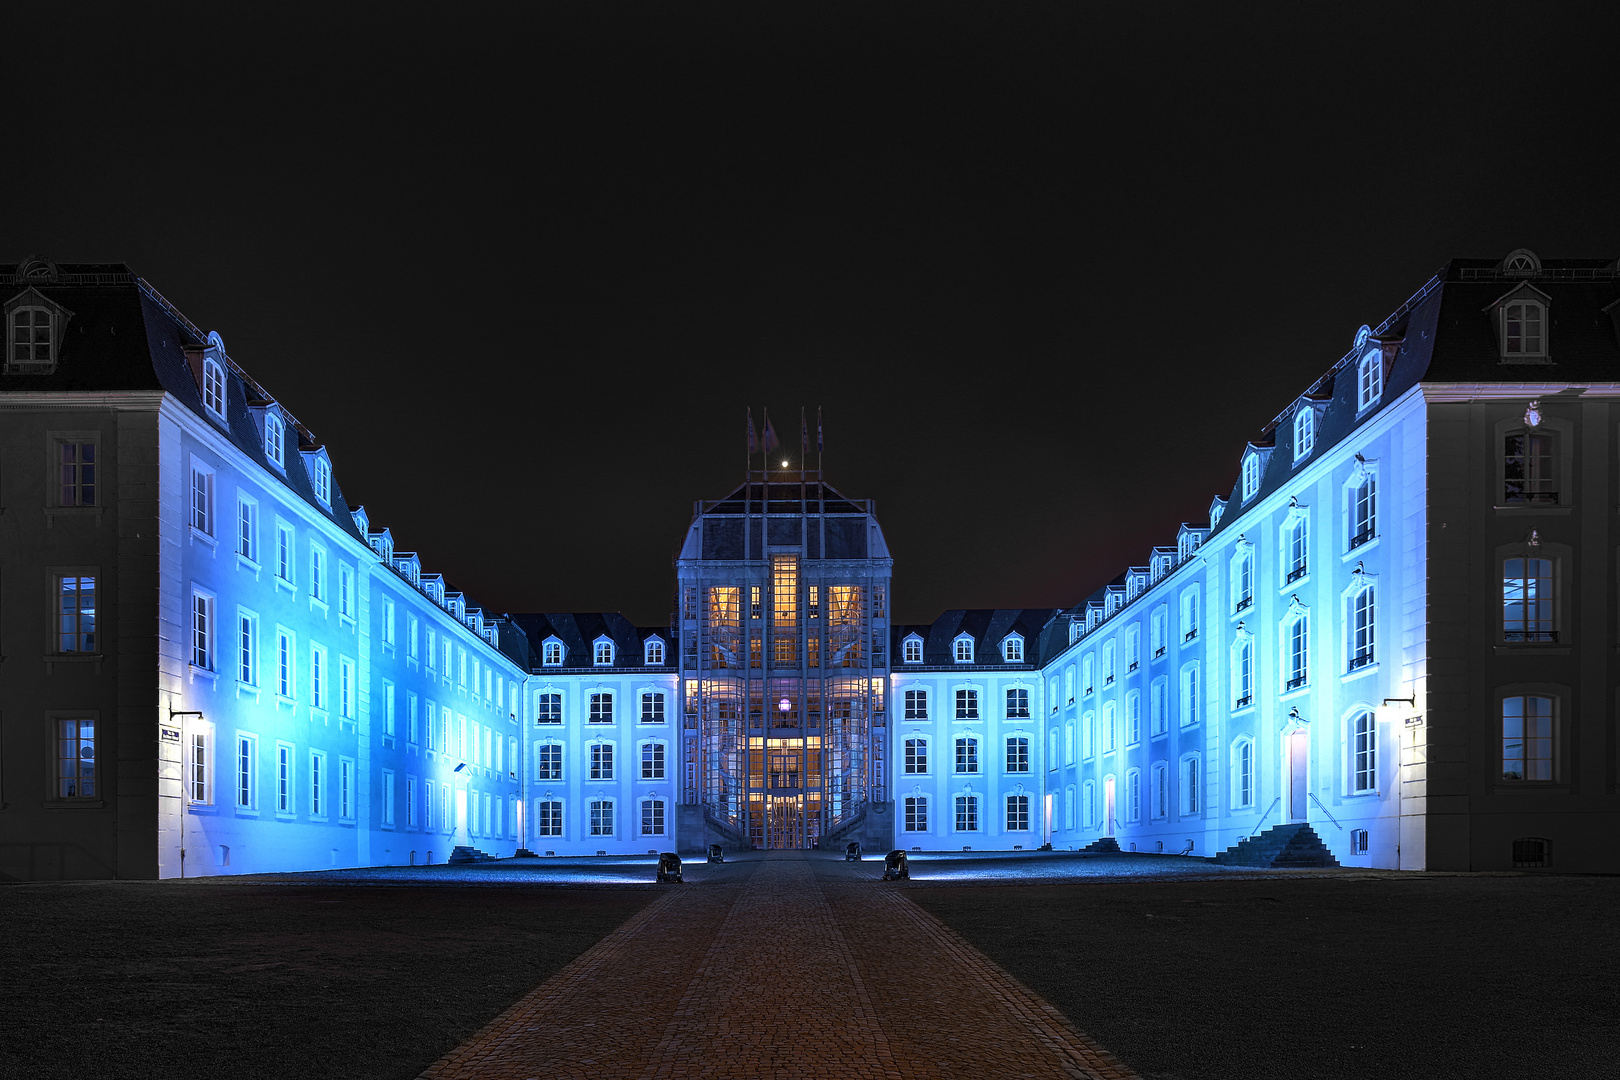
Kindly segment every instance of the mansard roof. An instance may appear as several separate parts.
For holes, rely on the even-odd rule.
[[[1058,609],[958,609],[946,611],[930,624],[897,625],[891,628],[892,668],[897,672],[910,668],[935,666],[959,669],[964,667],[1021,670],[1038,668],[1044,659],[1041,647],[1043,629]],[[923,665],[907,665],[902,662],[901,643],[914,632],[923,639]],[[1003,658],[1000,645],[1009,635],[1016,633],[1024,639],[1024,661],[1008,663]],[[954,658],[954,641],[965,632],[974,640],[974,663],[958,664]]]
[[[542,667],[543,644],[553,636],[562,642],[565,650],[562,668],[604,670],[594,663],[593,642],[605,635],[613,641],[615,648],[614,669],[636,669],[676,672],[676,639],[669,627],[637,627],[619,613],[594,613],[529,613],[513,615],[511,619],[526,635],[534,652],[530,668],[536,672],[557,671],[556,667]],[[659,637],[666,645],[665,663],[648,669],[644,662],[644,644],[651,637]]]

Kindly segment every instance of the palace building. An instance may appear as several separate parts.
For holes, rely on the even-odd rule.
[[[636,627],[615,613],[490,614],[459,593],[346,500],[328,446],[206,334],[123,265],[0,265],[6,329],[0,420],[0,877],[147,878],[443,862],[454,853],[584,855],[748,846],[939,850],[1114,848],[1264,862],[1282,856],[1397,869],[1620,871],[1620,676],[1615,622],[1620,575],[1620,272],[1614,260],[1543,260],[1523,249],[1501,259],[1454,260],[1304,388],[1237,455],[1233,489],[1093,595],[1065,609],[954,610],[923,626],[891,621],[893,560],[870,502],[841,494],[816,470],[753,468],[725,498],[697,503],[676,566],[677,609],[668,626]]]

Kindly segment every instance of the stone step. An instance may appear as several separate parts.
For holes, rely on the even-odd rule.
[[[1312,828],[1307,823],[1292,823],[1274,827],[1217,854],[1213,861],[1225,865],[1264,867],[1335,867],[1340,865]]]

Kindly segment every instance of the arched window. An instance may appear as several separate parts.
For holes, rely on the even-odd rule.
[[[1254,806],[1255,788],[1255,771],[1254,744],[1251,738],[1239,738],[1233,745],[1232,758],[1233,781],[1232,786],[1232,804],[1234,808],[1245,808]]]
[[[911,796],[904,799],[904,829],[908,832],[926,832],[928,828],[928,813],[927,798],[922,796]]]
[[[978,742],[976,738],[965,737],[955,739],[955,772],[959,774],[975,774],[979,772],[978,755]]]
[[[971,795],[961,795],[956,797],[954,801],[955,819],[955,829],[959,832],[977,832],[979,827],[979,801],[977,796]]]
[[[206,409],[220,419],[224,419],[225,409],[225,381],[222,367],[211,358],[205,358],[203,362],[203,401]]]
[[[1084,828],[1093,828],[1096,823],[1096,806],[1095,781],[1087,780],[1084,784],[1082,794],[1082,811]]]
[[[1116,750],[1117,730],[1116,705],[1114,701],[1104,703],[1102,720],[1103,726],[1103,753],[1112,753]]]
[[[1353,671],[1372,664],[1376,657],[1376,589],[1371,583],[1367,583],[1353,594],[1349,601],[1349,657],[1348,670]]]
[[[1201,764],[1199,756],[1195,754],[1181,758],[1179,784],[1180,792],[1180,813],[1183,817],[1197,815],[1201,808]]]
[[[1007,795],[1006,804],[1006,830],[1010,832],[1021,831],[1028,831],[1030,827],[1030,817],[1029,810],[1030,796],[1021,794]]]
[[[1180,724],[1184,727],[1198,723],[1200,712],[1199,664],[1195,661],[1184,666],[1180,674]]]
[[[1132,689],[1125,697],[1126,735],[1126,745],[1134,745],[1141,741],[1140,693]]]
[[[1126,820],[1133,823],[1141,821],[1141,775],[1139,770],[1133,769],[1127,772],[1126,781]]]
[[[1304,509],[1296,507],[1289,515],[1281,531],[1281,539],[1286,561],[1284,584],[1290,584],[1306,576],[1309,571],[1309,518]]]
[[[1253,604],[1254,558],[1252,545],[1240,544],[1233,556],[1232,569],[1233,594],[1235,598],[1233,610],[1235,614],[1243,611]]]
[[[1242,709],[1254,703],[1254,661],[1252,637],[1245,633],[1239,637],[1232,647],[1232,669],[1233,709]]]
[[[1298,408],[1294,417],[1293,442],[1293,456],[1296,464],[1310,455],[1314,447],[1315,427],[1315,410],[1307,405]]]
[[[1075,826],[1075,789],[1073,785],[1065,787],[1064,796],[1064,828],[1072,830]]]
[[[664,644],[662,640],[655,638],[650,638],[644,642],[644,662],[646,666],[658,666],[664,664]]]
[[[1374,539],[1377,533],[1377,485],[1376,472],[1365,471],[1359,483],[1352,487],[1349,494],[1350,506],[1350,527],[1351,535],[1349,547],[1353,549]]]
[[[1155,819],[1162,819],[1168,817],[1168,769],[1166,763],[1160,762],[1153,765],[1151,772],[1151,816]]]
[[[1357,794],[1371,793],[1377,789],[1377,730],[1375,714],[1370,710],[1361,710],[1352,715],[1348,723],[1347,737],[1350,751],[1351,792]]]
[[[1283,636],[1285,682],[1284,692],[1295,690],[1305,686],[1308,681],[1309,640],[1309,614],[1296,602],[1292,604],[1283,624]]]
[[[552,639],[543,643],[543,666],[562,666],[564,653],[562,642]]]
[[[1539,558],[1508,558],[1503,563],[1503,628],[1505,642],[1555,642],[1559,639],[1554,620],[1553,599],[1554,595],[1553,582],[1554,565],[1552,560]]]
[[[285,426],[280,417],[272,413],[267,413],[265,417],[265,456],[278,469],[285,469],[284,447],[285,443]]]
[[[1358,412],[1363,411],[1375,404],[1381,396],[1383,387],[1383,366],[1381,349],[1375,348],[1363,356],[1359,364],[1357,385],[1358,393]]]
[[[972,663],[974,659],[974,643],[972,638],[964,634],[956,638],[954,642],[954,660],[959,663]]]
[[[928,739],[918,737],[906,739],[904,743],[904,754],[903,771],[907,774],[926,774],[928,770]]]
[[[1257,495],[1260,485],[1260,459],[1258,454],[1251,452],[1244,457],[1242,465],[1242,497],[1245,502]]]
[[[646,836],[663,836],[665,832],[665,801],[661,799],[648,799],[641,802],[641,835]]]

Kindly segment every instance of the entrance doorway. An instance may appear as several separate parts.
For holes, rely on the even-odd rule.
[[[1307,792],[1309,740],[1308,732],[1300,728],[1287,736],[1288,791],[1287,803],[1289,823],[1307,821]]]
[[[1110,776],[1105,779],[1105,798],[1104,817],[1105,829],[1104,836],[1115,836],[1115,778]]]
[[[772,796],[767,799],[766,848],[778,850],[801,847],[802,810],[800,796]]]

